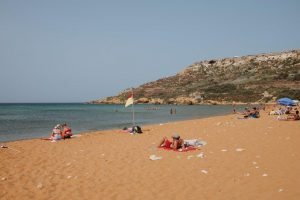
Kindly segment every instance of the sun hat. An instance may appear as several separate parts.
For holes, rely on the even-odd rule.
[[[172,138],[175,139],[179,139],[181,137],[176,133],[172,135]]]
[[[58,129],[62,126],[59,124],[58,124],[53,128]]]

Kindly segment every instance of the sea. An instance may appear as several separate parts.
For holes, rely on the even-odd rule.
[[[53,128],[57,124],[66,123],[71,127],[74,134],[80,134],[98,130],[117,129],[121,129],[125,127],[130,127],[134,124],[142,127],[148,124],[158,124],[182,120],[210,117],[232,113],[232,106],[228,105],[159,105],[139,104],[125,108],[125,105],[105,105],[78,103],[0,103],[0,143],[3,142],[37,138],[48,138]]]

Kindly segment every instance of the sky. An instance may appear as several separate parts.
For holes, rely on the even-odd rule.
[[[263,53],[277,52],[300,48],[300,1],[294,0],[218,0],[107,0],[0,0],[0,103],[37,102],[84,102],[116,95],[125,89],[139,85],[165,77],[174,75],[193,63],[205,60]]]

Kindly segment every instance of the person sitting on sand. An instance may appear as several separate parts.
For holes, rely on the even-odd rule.
[[[63,130],[62,133],[62,137],[63,139],[70,138],[71,138],[72,134],[73,136],[71,128],[65,123],[63,124],[62,125]]]
[[[59,140],[63,138],[62,135],[61,126],[62,125],[58,124],[53,128],[51,136],[52,141],[53,140]]]
[[[290,120],[300,120],[299,112],[297,109],[296,112],[292,114],[288,115],[287,119]]]
[[[185,147],[183,138],[182,140],[178,134],[174,134],[172,137],[172,142],[165,137],[163,138],[158,147],[162,147],[171,148],[175,150],[180,149],[184,149]]]
[[[255,107],[253,107],[251,111],[244,115],[244,118],[252,117],[253,118],[259,118],[260,116],[260,114],[257,108]]]
[[[292,113],[287,116],[286,120],[300,120],[299,111],[298,110],[294,113]]]
[[[294,121],[299,120],[300,120],[299,112],[297,109],[296,112],[288,115],[284,117],[283,115],[282,117],[280,116],[279,115],[277,119],[279,120],[292,121],[296,120]]]

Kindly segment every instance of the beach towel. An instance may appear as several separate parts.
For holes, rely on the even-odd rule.
[[[42,140],[51,140],[49,141],[54,140],[55,142],[55,139],[51,138],[39,138]]]
[[[179,149],[175,150],[170,147],[170,145],[167,145],[163,147],[158,147],[166,150],[171,150],[179,152],[184,152],[196,150],[200,148],[201,147],[202,147],[207,144],[207,142],[199,139],[192,139],[188,140],[184,140],[184,145],[187,147],[184,149]]]
[[[55,139],[51,137],[49,138],[39,138],[42,140],[46,140],[55,141],[64,140],[62,139]],[[69,136],[71,137],[66,139],[81,137],[80,136],[82,135],[78,134],[76,135]]]
[[[192,146],[188,146],[190,147],[186,147],[185,149],[176,149],[176,150],[170,147],[157,147],[159,148],[167,150],[170,150],[178,152],[185,152],[190,151],[197,150],[197,148]]]
[[[184,142],[185,146],[190,147],[194,147],[199,148],[207,144],[207,142],[199,139],[192,139],[188,140],[184,140]]]

